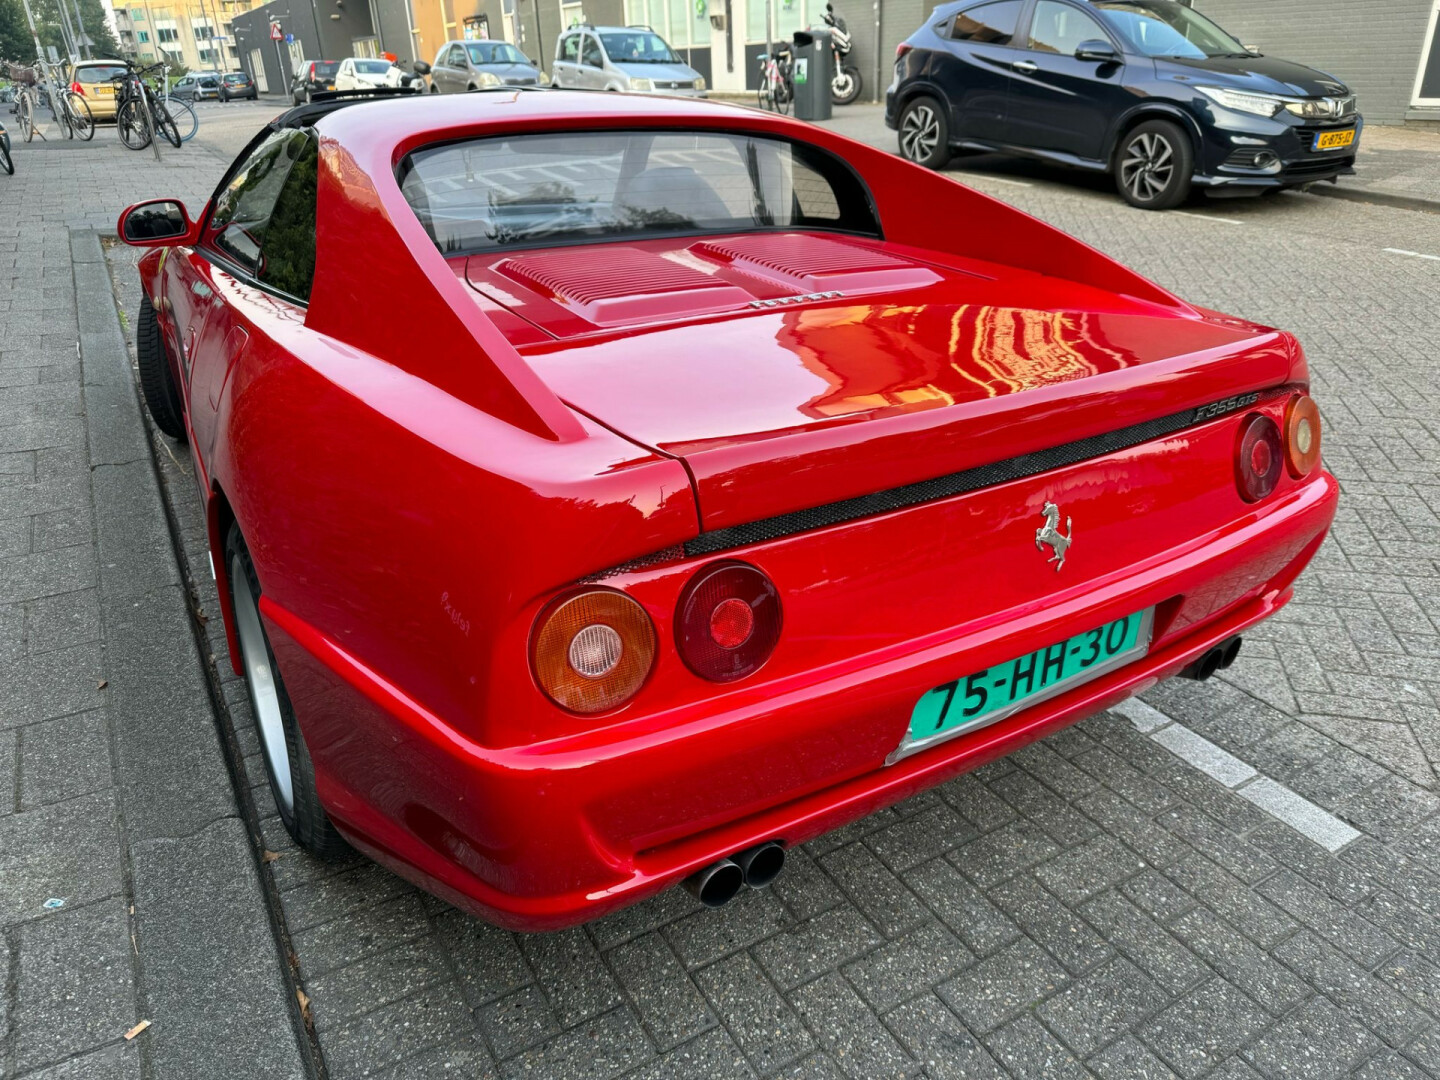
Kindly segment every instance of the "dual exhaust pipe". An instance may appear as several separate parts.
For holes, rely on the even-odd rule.
[[[1208,650],[1180,671],[1179,676],[1199,681],[1205,681],[1219,671],[1230,667],[1238,655],[1243,640],[1237,634]]]
[[[768,887],[783,869],[786,857],[784,848],[777,841],[769,841],[713,863],[685,879],[682,886],[708,908],[718,908],[729,902],[746,886],[756,889]]]

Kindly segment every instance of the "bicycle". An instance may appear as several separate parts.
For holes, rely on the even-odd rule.
[[[759,87],[757,91],[757,105],[763,110],[776,112],[780,114],[788,114],[794,94],[791,79],[791,51],[780,45],[773,55],[767,53],[759,55],[760,74]]]
[[[13,175],[15,170],[10,151],[10,139],[8,133],[2,125],[0,125],[0,171],[4,171],[8,175]]]
[[[28,86],[22,88],[18,96],[16,106],[17,121],[23,141],[27,143],[31,142],[36,132],[34,117],[35,106],[33,94]],[[45,139],[42,133],[41,138]]]
[[[162,62],[138,69],[131,61],[125,61],[126,73],[112,78],[119,90],[116,118],[117,129],[123,143],[131,150],[143,150],[154,141],[154,133],[156,129],[176,148],[180,148],[182,141],[175,120],[165,104],[144,80],[145,76],[162,71],[166,65]]]
[[[77,138],[84,142],[93,139],[95,126],[92,113],[83,95],[65,85],[56,76],[54,67],[41,62],[39,66],[50,82],[51,90],[52,113],[67,138]]]
[[[170,97],[170,82],[167,71],[162,77],[163,93],[162,97],[163,103],[174,120],[182,142],[189,142],[198,133],[199,119],[198,114],[191,104],[183,100]]]

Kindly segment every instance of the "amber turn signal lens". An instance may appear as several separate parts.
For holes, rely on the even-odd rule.
[[[1285,418],[1285,436],[1286,464],[1291,475],[1298,479],[1307,476],[1320,460],[1321,438],[1321,423],[1318,407],[1310,396],[1301,394],[1293,397],[1287,406]]]
[[[1258,413],[1249,415],[1242,423],[1236,453],[1235,468],[1237,487],[1242,497],[1249,502],[1259,501],[1273,492],[1284,468],[1282,461],[1283,451],[1279,427],[1268,416]]]
[[[561,599],[541,612],[532,635],[532,661],[537,682],[550,699],[571,712],[591,714],[612,710],[632,698],[648,677],[656,657],[656,632],[644,607],[626,594],[606,589],[591,589]]]

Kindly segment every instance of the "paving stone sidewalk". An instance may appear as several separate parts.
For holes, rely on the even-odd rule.
[[[359,858],[317,864],[287,842],[264,788],[252,718],[213,617],[203,626],[204,657],[187,661],[211,683],[223,744],[233,733],[240,783],[234,815],[255,808],[267,850],[262,893],[279,895],[280,935],[293,951],[326,1076],[559,1078],[888,1077],[1399,1078],[1440,1075],[1440,806],[1433,763],[1440,761],[1440,632],[1433,615],[1440,586],[1436,403],[1440,398],[1440,331],[1432,312],[1440,268],[1386,249],[1440,252],[1440,227],[1431,215],[1289,195],[1222,213],[1143,214],[1085,186],[975,177],[972,181],[1108,250],[1193,300],[1296,330],[1309,351],[1327,421],[1327,458],[1346,488],[1341,520],[1288,610],[1257,632],[1224,680],[1156,687],[1147,704],[1350,829],[1324,847],[1245,798],[1245,778],[1221,758],[1177,757],[1194,739],[1154,739],[1120,713],[1103,714],[1014,756],[798,849],[776,886],[709,913],[678,889],[587,927],[550,935],[510,935],[462,915]],[[192,608],[216,610],[193,480],[181,449],[150,435]],[[12,972],[45,950],[30,927],[51,928],[62,945],[120,929],[98,902],[76,912],[28,917],[6,935]],[[77,970],[73,986],[114,983],[104,950],[78,951],[41,972]],[[44,1003],[23,1012],[7,1001],[5,1076],[25,1075],[11,1063]],[[173,573],[170,548],[159,542],[125,548],[140,575]],[[132,251],[110,252],[123,309],[137,309]],[[185,618],[173,604],[160,643],[183,654],[169,624]],[[61,431],[71,417],[21,421]],[[23,699],[45,700],[44,686],[29,682]],[[211,730],[193,716],[190,737]]]

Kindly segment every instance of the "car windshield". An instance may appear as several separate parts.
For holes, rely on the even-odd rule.
[[[1093,6],[1109,26],[1120,34],[1138,51],[1148,56],[1194,59],[1251,55],[1242,44],[1204,16],[1171,0],[1096,0]]]
[[[471,62],[477,65],[496,64],[527,64],[528,60],[512,44],[505,42],[473,42],[466,45]]]
[[[367,74],[385,74],[391,66],[389,61],[373,59],[358,59],[353,62],[356,73]]]
[[[680,59],[659,35],[649,31],[604,32],[599,35],[609,59],[615,63],[680,63]]]
[[[74,80],[87,85],[108,83],[114,78],[125,74],[126,70],[123,65],[93,65],[79,67],[76,71]]]
[[[439,249],[446,254],[646,236],[798,228],[820,228],[879,235],[867,190],[848,166],[830,154],[803,144],[738,134],[674,132],[626,132],[595,134],[577,132],[478,139],[415,151],[401,166],[401,188],[407,200]]]
[[[332,79],[337,72],[339,66],[338,62],[328,61],[314,63],[313,78],[320,79]]]

